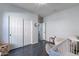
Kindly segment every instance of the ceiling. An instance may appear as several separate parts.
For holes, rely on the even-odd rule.
[[[57,12],[61,11],[65,9],[71,8],[75,6],[78,6],[79,4],[77,3],[49,3],[45,4],[35,3],[13,3],[13,5],[23,8],[31,12],[39,15],[43,17],[50,15]]]

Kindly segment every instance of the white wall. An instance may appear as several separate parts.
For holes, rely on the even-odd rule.
[[[44,18],[44,19],[46,23],[46,40],[50,39],[48,38],[54,35],[58,36],[56,37],[68,38],[70,36],[74,35],[78,35],[79,37],[79,6],[78,6],[71,8],[57,13],[51,15]]]
[[[10,16],[10,15],[17,15],[22,17],[25,17],[26,18],[26,20],[32,20],[32,24],[31,24],[32,25],[32,29],[31,30],[32,30],[32,34],[33,36],[31,37],[31,42],[29,43],[34,44],[34,43],[38,43],[38,37],[37,35],[38,33],[36,28],[34,29],[34,24],[33,23],[37,22],[37,20],[38,18],[37,18],[37,15],[27,12],[26,10],[19,8],[15,6],[9,5],[8,4],[0,4],[0,39],[2,42],[5,42],[8,43],[8,16]],[[33,38],[32,38],[33,37]]]

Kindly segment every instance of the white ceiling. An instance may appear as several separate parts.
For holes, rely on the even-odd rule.
[[[47,16],[57,12],[61,11],[65,9],[71,8],[75,6],[79,5],[78,3],[48,3],[44,5],[41,5],[37,3],[14,3],[13,5],[23,8],[33,13],[40,14],[38,15],[45,17],[43,16]]]

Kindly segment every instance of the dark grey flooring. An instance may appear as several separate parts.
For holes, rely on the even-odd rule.
[[[12,50],[11,50],[7,56],[48,56],[48,55],[45,50],[45,41],[40,41],[42,42],[32,45],[30,45],[19,48]]]

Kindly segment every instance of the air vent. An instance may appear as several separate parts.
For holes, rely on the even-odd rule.
[[[42,18],[39,14],[38,19],[38,23],[43,23],[43,16]]]

